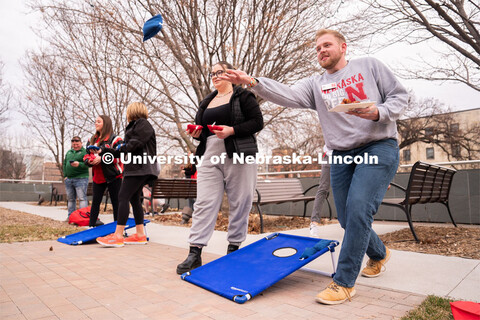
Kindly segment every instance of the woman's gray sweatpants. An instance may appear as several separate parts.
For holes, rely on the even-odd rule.
[[[257,174],[257,164],[247,164],[233,163],[233,159],[229,159],[226,153],[224,140],[217,138],[214,134],[207,139],[206,151],[204,155],[202,164],[197,167],[197,199],[194,205],[194,210],[192,220],[192,225],[188,242],[192,245],[202,246],[206,246],[213,233],[219,211],[222,203],[224,191],[226,192],[229,203],[229,220],[227,240],[230,244],[239,245],[246,239],[248,224],[249,213],[251,209],[256,184]],[[219,164],[215,162],[215,156],[219,156],[225,153]]]

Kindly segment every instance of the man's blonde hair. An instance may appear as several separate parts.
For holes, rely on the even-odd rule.
[[[141,118],[147,119],[148,117],[148,110],[146,106],[142,103],[138,102],[135,102],[128,105],[126,113],[127,113],[127,121],[129,122],[140,119]]]
[[[326,34],[330,34],[337,38],[340,42],[341,43],[346,43],[346,40],[344,36],[339,32],[335,30],[327,29],[321,29],[316,32],[315,42],[316,41],[317,41],[319,37],[320,37]]]

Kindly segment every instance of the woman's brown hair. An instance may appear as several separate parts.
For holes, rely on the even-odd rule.
[[[113,135],[113,127],[112,122],[109,116],[103,115],[99,115],[99,116],[103,121],[103,126],[101,130],[95,132],[90,141],[91,145],[95,144],[98,139],[100,143],[106,139],[107,139]]]
[[[228,62],[224,61],[220,61],[213,65],[217,65],[218,64],[222,66],[224,70],[229,69],[236,69],[233,65]]]
[[[233,65],[226,61],[220,61],[218,62],[214,64],[213,64],[211,69],[213,69],[213,66],[218,65],[216,64],[221,65],[224,70],[231,69],[236,70],[236,69]],[[232,83],[232,87],[235,87],[236,85]]]

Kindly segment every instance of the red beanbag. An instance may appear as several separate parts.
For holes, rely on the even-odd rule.
[[[75,211],[70,214],[69,219],[69,223],[71,224],[75,224],[79,226],[89,226],[90,216],[91,206],[87,206],[89,207],[82,208]]]

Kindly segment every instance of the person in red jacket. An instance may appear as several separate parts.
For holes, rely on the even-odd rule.
[[[85,157],[85,163],[92,167],[93,183],[93,197],[90,215],[90,221],[89,226],[92,227],[103,224],[98,219],[100,206],[106,187],[108,190],[113,209],[113,217],[116,222],[118,213],[118,196],[122,180],[123,166],[118,158],[115,158],[112,163],[107,163],[103,162],[99,153],[100,148],[105,147],[110,148],[114,148],[123,143],[123,139],[113,133],[113,128],[111,118],[105,115],[99,115],[95,122],[95,133],[90,140],[87,149],[88,154]]]

